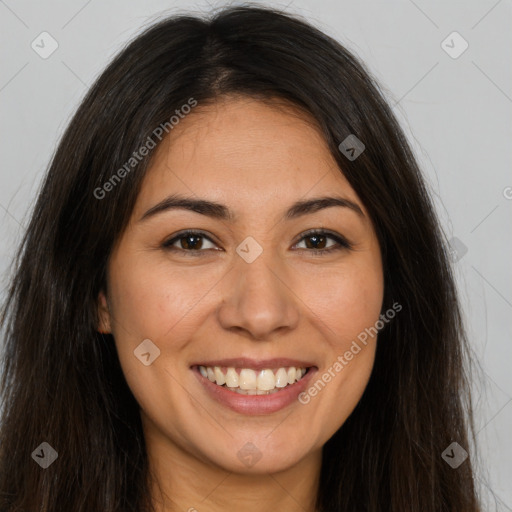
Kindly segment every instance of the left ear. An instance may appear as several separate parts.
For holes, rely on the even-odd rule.
[[[97,303],[98,311],[99,324],[97,327],[98,332],[106,334],[111,332],[111,318],[107,300],[102,289],[99,294]]]

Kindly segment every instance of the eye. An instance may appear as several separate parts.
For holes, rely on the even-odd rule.
[[[305,241],[307,250],[316,256],[322,256],[335,251],[345,249],[352,249],[351,245],[343,236],[326,231],[320,230],[311,230],[304,234],[296,246]],[[328,247],[327,246],[327,240],[334,240],[335,243]]]
[[[343,249],[352,249],[351,245],[343,236],[322,230],[311,230],[301,236],[300,242],[294,245],[295,248],[304,241],[306,245],[306,249],[300,249],[319,256]],[[191,256],[200,256],[204,249],[215,249],[216,245],[203,233],[198,231],[188,230],[177,234],[172,238],[163,243],[162,247],[167,250],[181,252]],[[329,239],[336,242],[327,247],[327,242]],[[211,244],[211,247],[205,247],[204,240]]]
[[[186,231],[179,233],[171,239],[163,243],[162,247],[168,250],[179,251],[194,256],[198,255],[204,247],[202,240],[206,240],[215,247],[212,241],[202,233],[197,231]],[[211,249],[213,247],[206,247],[207,249]],[[179,246],[175,247],[178,242]]]

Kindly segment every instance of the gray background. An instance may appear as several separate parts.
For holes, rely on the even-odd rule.
[[[482,456],[479,481],[489,502],[487,509],[512,511],[512,371],[511,315],[512,295],[510,260],[512,241],[510,225],[512,202],[511,148],[512,74],[512,0],[432,1],[421,0],[363,1],[296,0],[288,3],[266,2],[302,15],[347,46],[362,59],[381,84],[412,145],[432,189],[447,237],[454,240],[454,264],[474,354],[482,369],[482,378],[475,380],[478,440]],[[46,167],[65,125],[95,77],[130,38],[161,15],[186,10],[204,13],[223,2],[207,2],[114,0],[105,3],[98,0],[46,1],[0,0],[1,54],[0,95],[1,116],[0,225],[0,255],[1,289],[6,286],[8,265],[28,219],[27,212],[33,202]],[[40,57],[30,45],[44,30],[50,33],[60,46],[47,60]],[[454,31],[458,31],[470,46],[457,59],[446,53],[441,43]],[[453,36],[446,41],[454,53],[463,47]]]

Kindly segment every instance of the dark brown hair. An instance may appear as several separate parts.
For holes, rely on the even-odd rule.
[[[138,405],[126,383],[111,336],[97,333],[97,296],[105,286],[106,268],[112,248],[127,224],[152,154],[145,157],[100,200],[95,194],[163,122],[191,98],[204,105],[223,95],[238,94],[266,101],[273,98],[288,100],[314,117],[343,173],[366,207],[375,226],[382,253],[385,279],[384,312],[397,300],[404,308],[380,334],[374,368],[364,395],[348,419],[324,447],[317,505],[322,512],[478,512],[471,457],[455,470],[440,455],[454,440],[470,452],[472,417],[467,368],[468,348],[445,244],[432,204],[411,149],[374,78],[346,48],[303,20],[268,8],[236,7],[222,10],[206,20],[185,14],[164,19],[140,34],[113,60],[86,95],[63,136],[43,182],[15,261],[12,279],[1,319],[5,340],[1,381],[0,510],[33,512],[150,511],[147,461]],[[43,471],[30,455],[45,440],[58,452],[58,460]],[[365,151],[352,162],[337,147],[351,133],[365,143]]]

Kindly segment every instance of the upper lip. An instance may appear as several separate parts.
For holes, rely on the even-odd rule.
[[[260,370],[285,367],[295,367],[306,368],[315,366],[312,362],[301,360],[288,358],[254,359],[243,357],[239,358],[232,358],[198,362],[193,364],[192,366],[200,366],[213,367],[217,366],[222,367],[248,368],[256,370]]]

